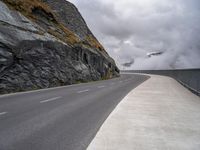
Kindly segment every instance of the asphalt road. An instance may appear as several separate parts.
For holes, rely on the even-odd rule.
[[[111,112],[115,107],[127,94],[131,90],[136,87],[148,78],[147,76],[137,75],[121,75],[121,77],[109,80],[96,82],[87,83],[76,85],[44,90],[25,93],[9,95],[10,96],[0,96],[0,150],[84,150],[91,141],[100,127]]]

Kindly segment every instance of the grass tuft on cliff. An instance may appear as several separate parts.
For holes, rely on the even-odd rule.
[[[33,11],[37,9],[40,10],[44,11],[50,18],[51,16],[52,21],[56,21],[56,20],[53,13],[51,11],[50,7],[44,3],[39,0],[1,0],[5,3],[13,9],[14,9],[22,13],[26,16],[36,19],[34,15],[33,16]]]
[[[93,36],[90,35],[85,38],[85,39],[91,47],[93,47],[100,50],[101,51],[105,51],[103,47]]]
[[[40,0],[4,0],[2,1],[10,7],[10,8],[18,11],[33,21],[38,21],[39,19],[38,15],[40,15],[46,19],[52,24],[60,30],[54,30],[51,28],[45,30],[48,32],[48,33],[53,35],[62,41],[67,43],[70,44],[74,44],[79,42],[79,38],[71,31],[69,29],[59,22],[58,22],[56,18],[56,14],[54,14],[49,6]],[[58,31],[61,30],[62,32],[62,33]],[[41,19],[40,21],[42,21]]]
[[[52,25],[56,28],[53,28],[53,29],[50,27],[45,28],[46,32],[54,36],[60,40],[71,45],[78,44],[82,44],[106,53],[105,49],[103,47],[94,36],[90,35],[89,35],[86,37],[85,37],[84,41],[80,41],[80,40],[77,35],[61,23],[56,19],[56,14],[52,10],[50,6],[49,6],[41,0],[1,0],[6,4],[10,7],[10,8],[20,12],[21,13],[28,18],[35,22],[42,22],[44,17],[51,25]],[[42,19],[39,17],[43,17]]]

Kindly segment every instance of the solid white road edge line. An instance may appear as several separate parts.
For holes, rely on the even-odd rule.
[[[40,103],[44,103],[56,100],[62,98],[60,97],[55,97],[53,98],[41,101],[40,102]]]
[[[79,91],[76,93],[81,93],[88,92],[90,90],[88,89],[86,90]]]
[[[21,92],[12,93],[0,95],[0,98],[3,98],[11,96],[23,95],[24,94],[35,93],[39,92],[40,94],[40,92],[52,90],[66,88],[75,87],[86,84],[92,83],[93,82],[87,82],[89,83],[84,83],[74,84],[70,85],[62,86],[55,87],[42,89],[36,90],[27,91]],[[94,81],[93,83],[96,82],[103,82],[101,81]]]

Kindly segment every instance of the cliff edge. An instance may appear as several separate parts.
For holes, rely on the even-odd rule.
[[[0,93],[6,93],[22,91],[59,86],[72,84],[81,82],[85,82],[111,78],[119,76],[119,71],[113,59],[108,54],[89,29],[81,15],[75,6],[69,2],[64,0],[2,0],[0,3]]]

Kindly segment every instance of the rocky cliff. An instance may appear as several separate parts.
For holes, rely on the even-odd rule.
[[[36,89],[52,87],[96,80],[106,79],[119,76],[119,71],[115,64],[114,60],[108,55],[103,47],[94,36],[88,28],[84,20],[74,5],[64,0],[1,0],[0,3],[0,93],[5,93],[22,91]]]

